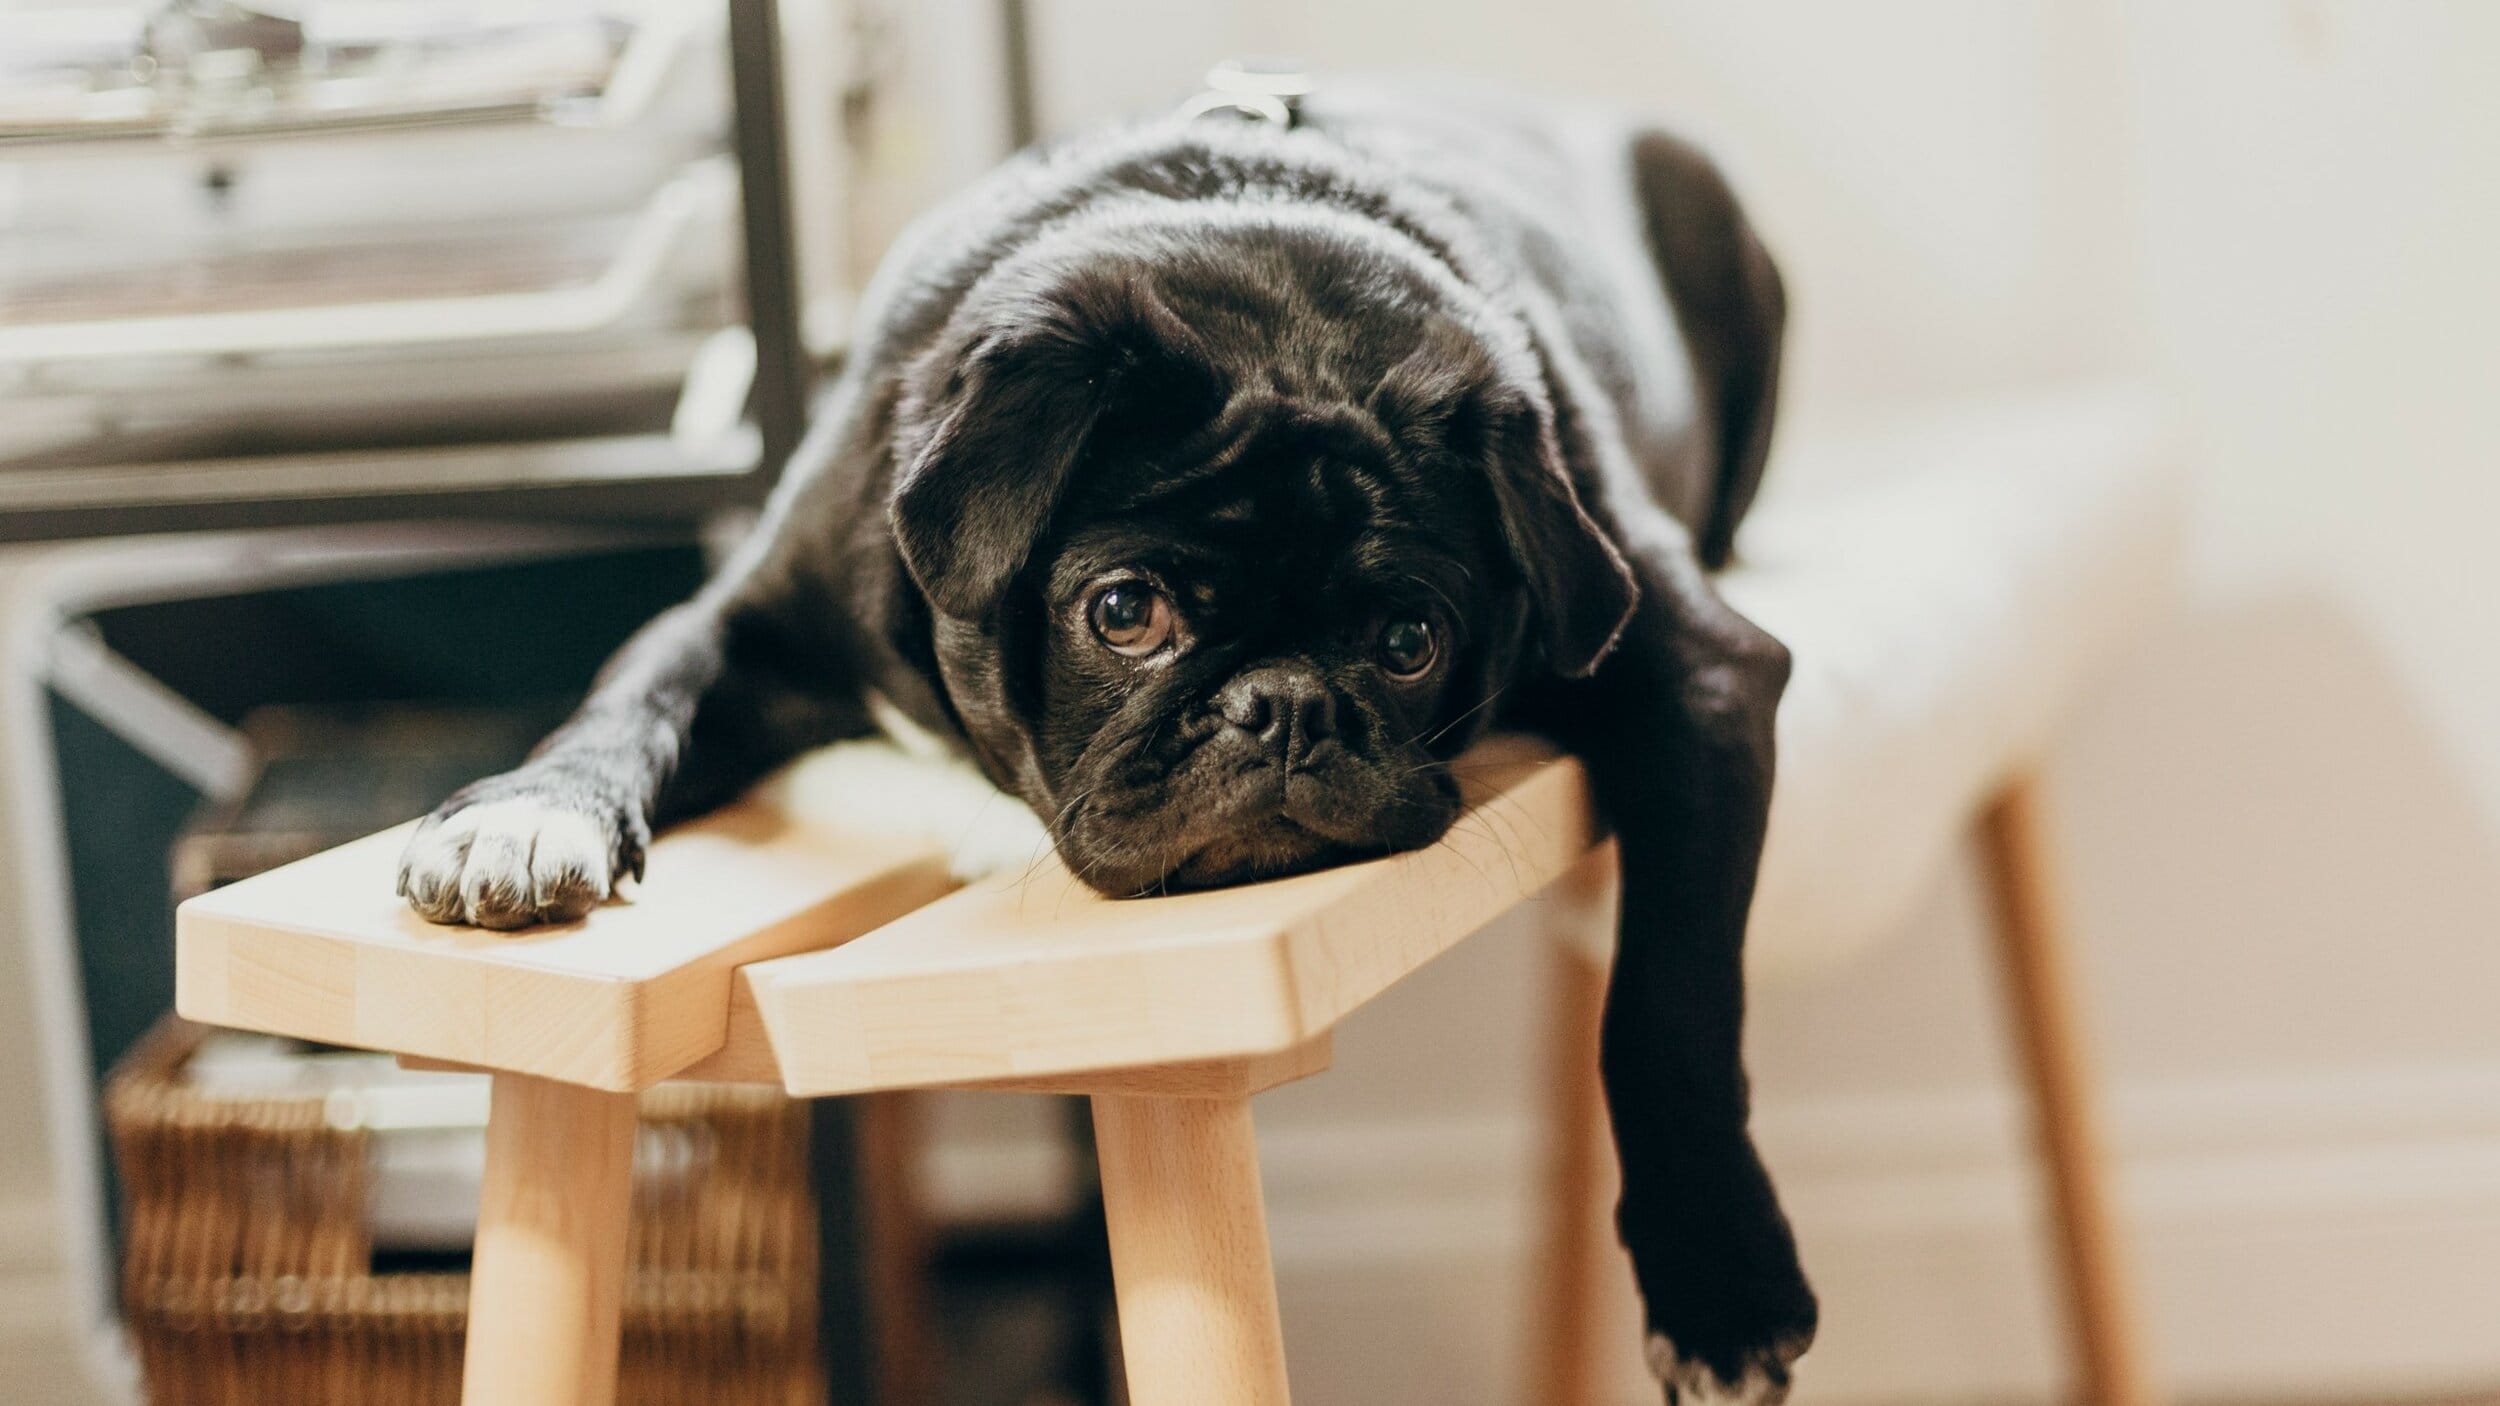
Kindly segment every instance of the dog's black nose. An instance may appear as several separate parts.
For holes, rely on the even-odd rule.
[[[1228,723],[1257,738],[1288,768],[1302,764],[1318,746],[1336,735],[1336,702],[1334,694],[1312,670],[1296,666],[1266,665],[1244,671],[1223,688],[1217,698],[1219,710]]]

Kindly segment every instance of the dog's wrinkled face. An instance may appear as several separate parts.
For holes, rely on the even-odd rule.
[[[927,384],[907,389],[897,446],[907,465],[892,512],[898,547],[936,611],[936,660],[948,694],[991,775],[1035,806],[1071,870],[1104,893],[1137,894],[1265,877],[1431,843],[1460,810],[1450,759],[1482,732],[1528,648],[1582,668],[1539,586],[1541,569],[1622,574],[1550,461],[1552,433],[1481,333],[1419,278],[1358,249],[1301,247],[1271,230],[1237,241],[1201,231],[1185,245],[1014,271],[917,370]],[[1573,537],[1538,561],[1522,557],[1558,530]],[[1521,502],[1520,474],[1550,501]],[[1601,624],[1609,639],[1629,596]]]
[[[1491,661],[1509,654],[1516,596],[1471,504],[1431,492],[1430,473],[1371,437],[1358,419],[1306,421],[1304,407],[1266,408],[1218,453],[1230,463],[1170,478],[1104,467],[1105,484],[1081,496],[1070,529],[1055,534],[1035,580],[1033,755],[1050,790],[1052,831],[1070,865],[1108,891],[1227,882],[1429,843],[1457,814],[1457,788],[1444,765],[1487,714]]]

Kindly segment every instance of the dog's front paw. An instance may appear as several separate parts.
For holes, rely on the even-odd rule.
[[[1625,1200],[1618,1221],[1634,1263],[1647,1311],[1647,1360],[1670,1406],[1777,1406],[1790,1395],[1794,1365],[1814,1340],[1819,1308],[1798,1262],[1792,1236],[1752,1158],[1718,1177],[1689,1176],[1668,1196]],[[1663,1215],[1641,1215],[1642,1208],[1667,1207]]]
[[[1685,1356],[1665,1333],[1652,1332],[1646,1347],[1649,1368],[1663,1385],[1668,1406],[1777,1406],[1788,1398],[1794,1364],[1811,1342],[1810,1331],[1737,1355],[1733,1381],[1701,1358]]]
[[[625,876],[639,873],[646,836],[640,816],[625,808],[598,803],[558,785],[533,786],[522,773],[470,787],[423,821],[401,857],[397,889],[421,915],[433,922],[507,929],[577,920],[609,897]]]

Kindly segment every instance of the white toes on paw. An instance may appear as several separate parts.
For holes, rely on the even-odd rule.
[[[603,824],[585,815],[526,796],[478,804],[421,826],[401,860],[400,891],[421,914],[433,921],[505,928],[576,919],[612,893],[612,840]]]
[[[1647,1360],[1652,1373],[1668,1390],[1668,1400],[1678,1406],[1778,1406],[1790,1395],[1789,1367],[1802,1352],[1805,1343],[1775,1347],[1765,1360],[1749,1363],[1735,1383],[1727,1382],[1703,1362],[1683,1357],[1666,1335],[1653,1332],[1646,1345]]]

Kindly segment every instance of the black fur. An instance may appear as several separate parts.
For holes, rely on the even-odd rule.
[[[860,338],[756,536],[704,592],[629,643],[579,712],[521,768],[450,799],[413,842],[401,887],[428,917],[503,926],[577,917],[638,865],[647,828],[718,803],[800,748],[867,731],[871,689],[962,746],[1043,817],[1074,872],[1113,895],[1237,881],[1431,843],[1457,814],[1447,761],[1494,724],[1540,729],[1588,760],[1624,855],[1625,905],[1602,1054],[1625,1175],[1620,1224],[1675,1377],[1775,1401],[1816,1320],[1787,1226],[1747,1134],[1740,953],[1769,794],[1784,650],[1717,600],[1705,572],[1724,561],[1768,448],[1783,307],[1777,275],[1714,168],[1676,139],[1596,120],[1344,88],[1313,96],[1301,131],[1214,120],[1153,122],[1028,155],[914,227],[863,304]],[[1169,600],[1170,644],[1132,659],[1098,638],[1094,613],[1110,585]],[[500,831],[541,811],[471,809],[501,799],[589,820],[609,842],[609,873]]]

